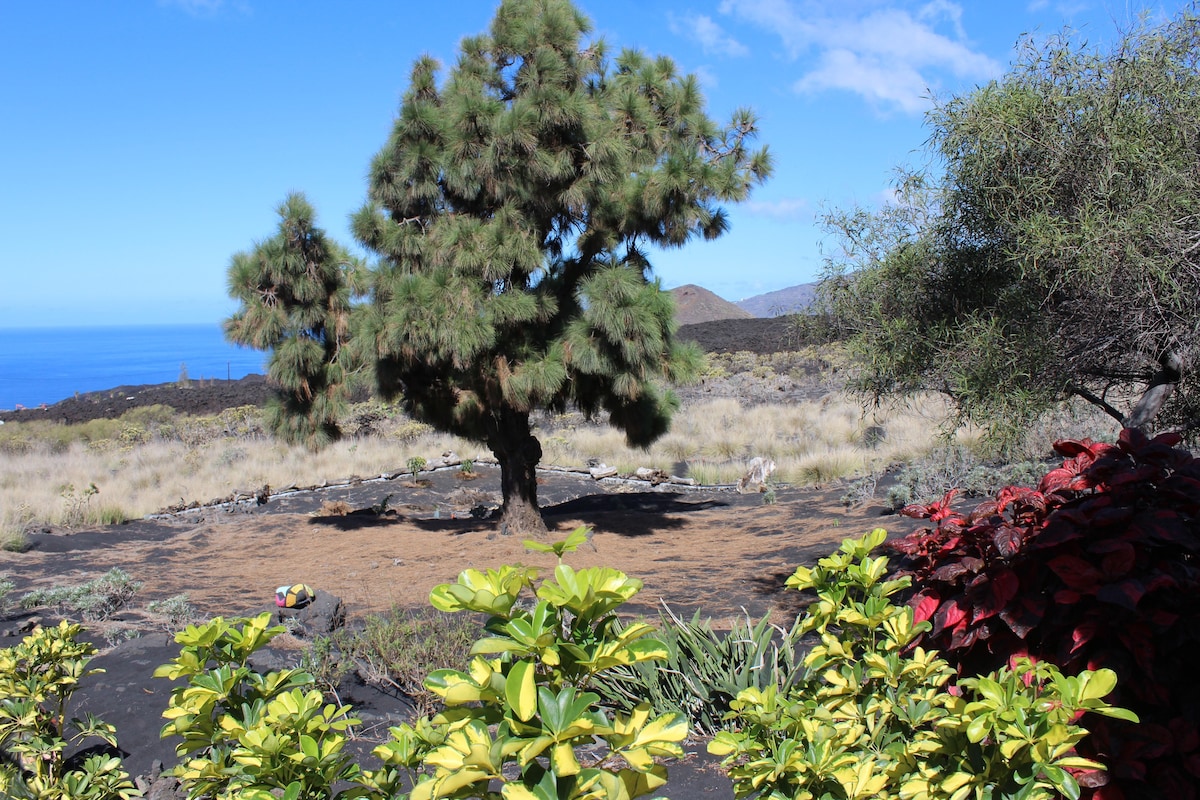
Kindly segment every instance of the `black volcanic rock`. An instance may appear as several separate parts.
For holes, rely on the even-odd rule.
[[[762,354],[788,351],[794,349],[789,343],[793,335],[791,318],[786,317],[730,319],[681,326],[676,335],[677,339],[697,342],[706,353],[726,353],[746,351]]]

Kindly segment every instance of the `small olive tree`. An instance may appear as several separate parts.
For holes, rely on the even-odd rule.
[[[1095,404],[1124,426],[1171,425],[1192,428],[1200,418],[1200,384],[1193,368],[1200,329],[1200,21],[1187,10],[1164,26],[1132,30],[1110,52],[1096,52],[1063,37],[1040,43],[1030,39],[1005,77],[937,105],[928,118],[934,157],[944,176],[905,175],[898,203],[879,212],[836,212],[827,219],[842,245],[824,279],[823,293],[862,359],[859,387],[875,397],[930,387],[951,396],[964,419],[983,423],[1005,441],[1038,413],[1074,396]]]

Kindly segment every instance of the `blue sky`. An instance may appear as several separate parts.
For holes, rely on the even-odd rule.
[[[413,60],[427,52],[451,66],[461,37],[486,30],[497,3],[475,0],[429,3],[364,0],[348,3],[271,0],[123,0],[116,2],[5,0],[0,6],[0,272],[0,327],[216,322],[234,309],[224,290],[229,256],[274,233],[275,208],[290,190],[304,190],[330,234],[350,245],[347,217],[364,202],[366,166],[387,136]],[[755,108],[776,163],[775,177],[731,213],[732,230],[721,239],[654,255],[655,271],[668,288],[695,282],[732,301],[816,279],[821,269],[821,213],[831,208],[885,203],[895,166],[925,162],[923,115],[933,97],[960,93],[1003,73],[1023,32],[1046,37],[1068,25],[1093,44],[1107,41],[1143,13],[1163,19],[1187,4],[1108,0],[914,0],[580,0],[610,49],[630,47],[668,56],[701,79],[711,116],[723,118],[740,105]]]

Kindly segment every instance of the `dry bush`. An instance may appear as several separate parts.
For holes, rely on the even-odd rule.
[[[321,517],[345,516],[351,513],[353,509],[347,502],[339,500],[335,501],[325,500],[314,516]]]
[[[745,462],[727,462],[717,463],[699,459],[695,461],[687,461],[688,475],[698,483],[707,486],[726,486],[734,484],[748,470]]]
[[[56,609],[59,613],[77,615],[87,621],[102,621],[126,606],[141,588],[142,584],[131,579],[129,575],[119,568],[113,568],[100,577],[75,586],[56,586],[46,589],[38,589],[25,594],[20,599],[21,607],[27,609],[46,607]]]

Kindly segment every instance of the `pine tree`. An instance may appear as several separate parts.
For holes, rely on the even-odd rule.
[[[680,247],[697,236],[714,239],[728,228],[721,202],[740,201],[771,172],[767,149],[749,149],[757,125],[750,111],[740,110],[724,128],[709,118],[695,77],[679,75],[671,59],[625,50],[610,64],[602,41],[584,41],[591,23],[566,0],[511,0],[502,4],[488,34],[464,39],[457,63],[440,86],[432,58],[417,60],[391,136],[370,165],[368,203],[351,221],[356,239],[378,257],[363,331],[376,355],[376,381],[385,398],[401,397],[408,412],[440,429],[487,444],[501,464],[503,493],[502,524],[520,533],[545,530],[538,509],[535,471],[542,449],[531,431],[531,412],[576,407],[590,416],[603,413],[636,446],[645,446],[665,432],[678,401],[665,385],[693,374],[699,351],[676,342],[672,299],[650,275],[649,247]]]
[[[225,338],[244,346],[271,351],[267,372],[279,390],[267,410],[267,425],[285,440],[317,449],[340,436],[337,421],[346,405],[356,361],[351,346],[352,287],[361,281],[362,264],[315,226],[315,211],[301,194],[293,193],[277,208],[280,221],[276,235],[233,257],[228,272],[229,295],[241,302],[238,311],[224,322]]]
[[[364,267],[314,225],[314,212],[301,195],[291,195],[280,208],[279,233],[232,259],[229,290],[242,306],[225,324],[228,339],[272,352],[268,372],[281,390],[269,420],[278,433],[316,448],[334,439],[351,377],[370,361],[380,393],[436,428],[487,444],[502,466],[502,527],[526,533],[545,530],[538,510],[536,474],[542,451],[530,425],[533,411],[578,408],[589,416],[605,415],[636,446],[646,446],[665,432],[678,401],[666,386],[693,376],[700,356],[696,348],[676,342],[671,296],[651,276],[650,247],[680,247],[697,236],[716,239],[729,225],[720,203],[740,201],[771,172],[767,150],[749,148],[757,132],[753,114],[741,109],[725,127],[708,118],[695,77],[679,75],[672,61],[626,50],[610,65],[602,41],[584,42],[590,23],[566,0],[511,0],[501,5],[489,34],[465,39],[458,62],[440,87],[435,61],[418,59],[391,136],[370,166],[368,202],[351,220],[356,238],[378,258],[370,272],[369,303],[353,306],[352,297],[366,288]]]

